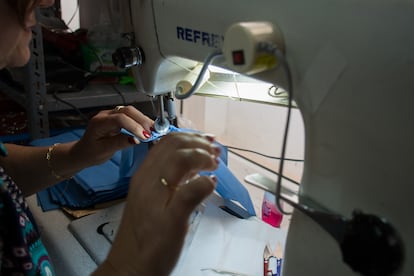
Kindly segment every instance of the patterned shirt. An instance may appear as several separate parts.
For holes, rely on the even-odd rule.
[[[54,275],[54,274],[48,254],[40,239],[40,235],[31,213],[21,191],[8,175],[6,175],[2,167],[0,167],[0,275]],[[0,141],[0,158],[5,158],[6,153],[4,145]]]

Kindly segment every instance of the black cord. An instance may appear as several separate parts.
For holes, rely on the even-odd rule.
[[[293,96],[293,89],[291,72],[289,66],[285,57],[279,49],[275,49],[275,54],[280,60],[284,69],[286,74],[287,82],[288,90],[287,88],[288,96],[288,107],[287,116],[285,124],[285,128],[282,145],[281,158],[279,166],[279,170],[276,188],[276,205],[280,212],[286,215],[290,215],[290,213],[283,210],[280,200],[284,198],[281,193],[282,177],[285,157],[287,141],[288,133],[290,122],[291,113]]]
[[[233,146],[223,145],[226,147],[230,149],[236,150],[253,153],[267,158],[272,159],[280,160],[283,158],[281,157],[273,156],[264,154],[259,152],[247,149],[235,147]],[[304,160],[302,159],[284,158],[285,161],[298,162],[304,162]]]
[[[87,125],[89,121],[89,120],[87,116],[82,113],[81,110],[74,105],[64,100],[57,95],[58,93],[58,91],[54,91],[53,93],[53,97],[58,101],[63,103],[69,106],[80,115],[80,116],[84,121]]]
[[[277,175],[278,177],[279,173],[275,171],[270,169],[259,163],[247,158],[239,153],[236,152],[232,150],[228,150],[232,153],[240,157],[241,158],[245,159],[257,166],[258,166],[268,171]],[[282,178],[294,184],[299,185],[301,184],[299,182],[284,175],[281,175]]]

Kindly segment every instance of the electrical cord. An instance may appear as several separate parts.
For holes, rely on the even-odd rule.
[[[234,146],[224,145],[226,147],[230,149],[237,150],[241,151],[248,152],[255,154],[271,159],[281,160],[283,158],[281,157],[273,156],[264,154],[259,152],[247,149],[235,147]],[[285,161],[298,162],[304,162],[304,160],[303,159],[285,158],[284,159]]]
[[[293,89],[292,78],[290,68],[284,55],[280,49],[275,44],[270,43],[262,42],[264,43],[259,43],[258,47],[260,51],[264,51],[274,55],[280,62],[277,68],[280,66],[284,69],[286,75],[287,83],[288,102],[287,111],[287,115],[285,124],[285,128],[283,136],[279,167],[277,175],[277,182],[275,194],[276,196],[276,206],[281,213],[286,215],[290,215],[291,213],[284,210],[281,204],[281,200],[288,201],[286,202],[291,203],[291,201],[283,196],[281,192],[282,186],[283,171],[284,165],[284,161],[287,161],[287,158],[285,158],[287,143],[288,134],[290,123],[291,114],[293,97]]]
[[[404,259],[404,243],[400,235],[394,226],[385,218],[370,214],[366,214],[359,210],[354,210],[351,220],[337,213],[330,211],[311,199],[302,195],[298,195],[299,201],[295,202],[285,197],[281,192],[281,183],[288,131],[292,106],[293,94],[293,89],[291,71],[283,54],[276,48],[274,52],[281,62],[286,74],[288,89],[288,109],[284,135],[283,140],[280,166],[276,188],[276,205],[280,212],[286,215],[290,215],[292,213],[284,211],[281,205],[281,199],[311,219],[326,231],[338,244],[342,254],[342,260],[351,268],[356,272],[366,276],[381,275],[393,275],[401,269]]]
[[[208,55],[207,57],[204,61],[200,72],[194,84],[188,92],[183,93],[183,91],[179,90],[174,91],[174,95],[177,99],[181,100],[189,98],[192,95],[196,92],[203,80],[206,71],[207,71],[208,67],[213,61],[214,59],[218,57],[223,56],[223,53],[220,51],[215,51]]]
[[[273,171],[259,163],[256,162],[250,159],[248,159],[248,161],[264,169],[268,170],[277,175],[279,175],[278,172]],[[281,175],[282,178],[296,185],[300,185],[301,184],[297,181],[284,175]],[[246,159],[246,157],[238,153],[231,149],[229,151],[234,154],[242,158]]]
[[[284,165],[287,141],[288,133],[290,122],[292,106],[293,94],[293,89],[291,72],[287,62],[283,54],[277,49],[276,53],[278,57],[282,62],[282,66],[285,71],[288,84],[288,100],[287,115],[285,125],[285,129],[283,137],[281,156],[279,167],[279,170],[277,182],[277,188],[276,193],[278,196],[276,201],[277,207],[283,214],[290,214],[290,212],[287,212],[282,208],[280,200],[283,199],[285,200],[281,193],[282,185],[282,177]]]
[[[81,110],[74,105],[66,101],[58,96],[58,91],[54,91],[52,95],[56,100],[65,104],[70,107],[77,112],[84,121],[86,124],[90,121],[89,120],[85,114],[83,114]]]

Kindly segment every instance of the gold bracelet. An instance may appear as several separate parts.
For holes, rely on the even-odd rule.
[[[60,144],[61,143],[56,143],[54,144],[48,148],[48,150],[46,154],[46,159],[48,163],[48,166],[52,175],[58,180],[60,180],[64,178],[64,177],[57,174],[54,170],[51,163],[52,155],[52,153],[56,146]]]

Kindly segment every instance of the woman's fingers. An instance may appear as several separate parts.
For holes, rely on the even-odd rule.
[[[202,148],[186,149],[181,149],[176,152],[175,164],[174,165],[175,169],[172,173],[172,181],[177,182],[188,180],[189,179],[182,179],[189,173],[193,172],[197,172],[201,170],[212,170],[217,167],[218,161],[218,155],[214,154],[215,148],[216,146],[212,145],[210,148],[206,149]]]
[[[157,147],[154,147],[155,154],[160,154],[164,153],[169,152],[167,148],[171,149],[175,151],[187,149],[203,149],[213,155],[219,156],[220,152],[220,147],[213,143],[215,138],[211,137],[213,136],[194,133],[172,132],[165,136],[157,143]]]
[[[154,200],[158,197],[158,202],[163,202],[168,206],[176,193],[180,192],[181,186],[190,181],[200,171],[210,171],[216,169],[219,163],[218,158],[221,149],[208,138],[202,135],[193,133],[171,133],[162,138],[161,141],[152,147],[135,175],[132,186],[137,185],[136,189],[141,193],[145,193]],[[149,179],[152,181],[139,181],[139,179]]]
[[[186,219],[196,207],[198,205],[209,195],[213,192],[216,186],[217,180],[216,176],[201,176],[194,178],[184,185],[180,186],[179,190],[175,193],[175,197],[171,201],[171,208],[173,212],[177,215],[181,215]]]
[[[214,143],[214,139],[199,134],[189,133],[175,133],[164,136],[159,143],[155,144],[148,153],[143,162],[131,179],[130,187],[121,224],[109,256],[109,261],[116,270],[123,271],[131,271],[135,274],[146,275],[142,270],[149,267],[153,270],[151,275],[167,275],[172,269],[178,258],[183,245],[188,225],[189,216],[196,206],[201,202],[215,189],[216,181],[215,177],[203,176],[196,176],[200,170],[212,170],[217,169],[220,150]],[[161,263],[158,258],[163,255]],[[122,258],[116,257],[122,254]]]
[[[141,136],[141,131],[134,132],[134,124],[130,124],[131,122],[135,122],[139,123],[143,130],[150,132],[152,127],[153,127],[154,121],[132,106],[118,106],[108,112],[112,115],[117,116],[121,118],[121,120],[127,118],[133,120],[128,123],[129,122],[125,122],[130,125],[123,125],[123,127],[138,136]]]
[[[220,147],[204,137],[204,136],[198,134],[176,133],[165,136],[161,142],[154,146],[150,154],[154,156],[155,161],[157,157],[160,164],[164,162],[169,165],[160,168],[159,175],[160,178],[165,178],[172,187],[176,187],[184,183],[201,170],[214,170],[218,165],[218,157],[220,154]]]
[[[107,135],[112,136],[116,135],[120,133],[121,128],[125,129],[142,139],[147,139],[153,127],[154,121],[147,116],[142,113],[133,106],[118,106],[111,110],[105,110],[100,112],[90,120],[96,125],[99,125],[102,131],[99,133],[102,135]]]

